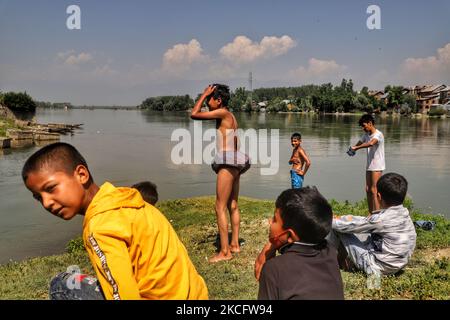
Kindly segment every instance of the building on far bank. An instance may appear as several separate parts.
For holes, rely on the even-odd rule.
[[[410,87],[404,88],[410,90],[407,92],[416,96],[416,100],[419,112],[424,113],[428,113],[432,105],[445,104],[450,100],[450,87],[442,84],[443,85],[431,85]]]
[[[374,90],[369,90],[368,93],[369,96],[373,96],[376,100],[381,100],[381,98],[384,94],[384,92],[379,90],[378,91]]]

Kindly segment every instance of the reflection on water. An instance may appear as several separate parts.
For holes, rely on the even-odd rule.
[[[145,111],[107,110],[38,110],[37,120],[42,123],[84,123],[83,128],[72,136],[62,136],[61,140],[75,145],[86,158],[96,182],[100,184],[107,180],[117,185],[130,185],[143,180],[151,180],[157,184],[161,199],[185,197],[214,194],[216,176],[209,165],[175,165],[170,160],[170,153],[176,143],[169,140],[174,129],[183,128],[193,131],[193,122],[187,113],[157,113]],[[363,133],[357,123],[359,116],[331,116],[284,114],[236,114],[241,129],[280,129],[280,168],[277,175],[261,176],[258,163],[241,177],[241,195],[274,200],[282,190],[290,187],[288,160],[291,152],[290,137],[293,132],[300,131],[303,137],[303,145],[311,159],[312,165],[305,179],[305,185],[316,185],[326,198],[355,201],[365,197],[364,186],[365,154],[361,151],[354,157],[348,157],[345,152],[350,144],[355,143]],[[450,188],[450,121],[438,119],[377,118],[377,126],[385,135],[387,171],[403,174],[409,180],[409,193],[417,206],[428,212],[442,213],[450,218],[448,192]],[[62,251],[66,242],[81,231],[82,217],[68,222],[57,219],[44,211],[25,188],[21,180],[21,169],[28,156],[39,148],[34,145],[12,152],[5,150],[0,151],[0,262]],[[214,121],[202,122],[203,130],[216,127]]]

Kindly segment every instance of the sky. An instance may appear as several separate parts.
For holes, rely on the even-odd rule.
[[[343,1],[262,0],[220,1],[191,0],[177,1],[131,1],[0,0],[0,91],[26,91],[37,101],[70,102],[76,105],[138,105],[149,96],[188,94],[194,96],[199,93],[210,83],[227,83],[233,89],[240,87],[249,88],[249,71],[253,76],[253,87],[298,86],[311,83],[318,84],[329,82],[339,84],[343,78],[352,78],[356,89],[366,86],[372,89],[382,89],[387,85],[450,84],[450,0],[416,1],[347,0]],[[67,20],[72,21],[72,12],[65,12],[71,4],[80,7],[80,29],[68,29]],[[369,5],[377,5],[380,10],[380,29],[368,29],[367,20],[374,21],[373,11],[367,12]]]

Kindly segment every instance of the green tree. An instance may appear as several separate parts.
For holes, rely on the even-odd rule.
[[[243,109],[243,106],[245,110],[246,109],[247,101],[249,98],[248,90],[247,92],[244,87],[239,87],[233,92],[232,93],[230,98],[229,105],[233,110],[239,111]],[[251,106],[250,104],[250,108],[251,110]]]
[[[356,109],[364,111],[368,113],[374,112],[373,111],[373,106],[370,102],[368,97],[365,95],[361,93],[360,93],[353,98],[353,104]]]
[[[416,98],[415,96],[410,94],[405,94],[403,98],[404,104],[406,104],[413,113],[417,113],[418,111],[417,105]]]
[[[14,112],[20,113],[35,112],[36,108],[36,104],[34,100],[25,92],[21,92],[17,93],[13,92],[10,92],[3,94],[2,98],[3,104]]]
[[[193,107],[194,102],[188,94],[183,96],[166,96],[154,97],[148,98],[142,102],[142,103],[139,107],[144,109],[148,109],[158,111],[181,111],[186,110]]]
[[[398,110],[403,102],[403,87],[401,86],[391,86],[389,85],[385,87],[385,93],[388,93],[387,102],[387,107],[391,109],[395,109]]]

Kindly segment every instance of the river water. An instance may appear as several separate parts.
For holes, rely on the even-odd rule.
[[[198,134],[197,129],[187,113],[159,113],[135,110],[78,109],[62,110],[38,109],[36,117],[39,122],[84,123],[83,127],[72,135],[62,136],[61,141],[70,143],[77,147],[86,159],[96,182],[100,184],[107,180],[117,185],[126,186],[144,180],[150,180],[157,184],[160,200],[205,195],[213,195],[215,191],[215,175],[209,164],[175,164],[171,157],[173,148],[180,142],[170,140],[175,129],[183,129],[191,134],[192,140]],[[312,160],[312,165],[305,179],[305,185],[315,185],[327,199],[358,201],[364,198],[365,170],[366,154],[360,151],[355,157],[348,157],[345,152],[350,144],[356,143],[363,132],[358,126],[358,116],[279,114],[236,114],[241,129],[256,129],[260,153],[270,141],[267,158],[272,160],[272,167],[278,157],[278,173],[269,175],[261,175],[270,166],[258,158],[250,170],[241,177],[240,195],[264,199],[275,199],[282,190],[290,187],[290,181],[288,160],[291,154],[290,137],[293,132],[301,132],[303,139],[302,145]],[[397,172],[405,176],[409,182],[409,194],[417,207],[428,213],[450,215],[450,121],[445,119],[389,118],[376,118],[376,127],[385,134],[386,172]],[[62,252],[67,241],[81,233],[82,217],[77,217],[71,221],[59,220],[45,211],[24,186],[21,179],[21,169],[25,161],[38,147],[32,146],[24,149],[0,152],[0,263],[37,256]],[[270,155],[270,148],[276,140],[275,131],[279,133],[279,152]],[[214,128],[214,121],[202,122],[202,132]],[[261,133],[267,128],[268,139]],[[206,141],[203,147],[211,143]],[[192,160],[196,157],[192,151]]]

